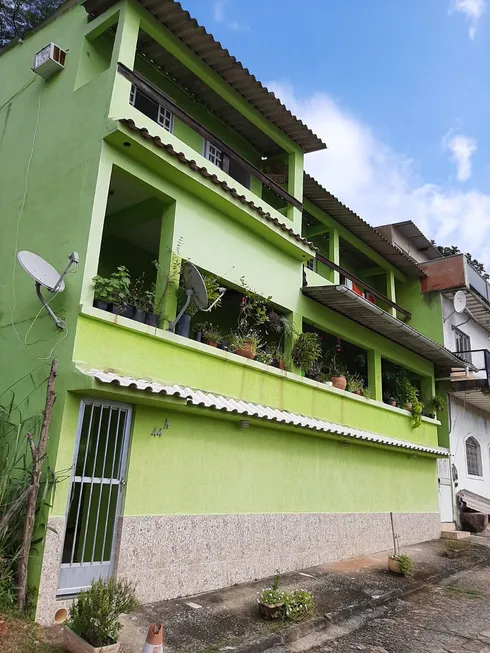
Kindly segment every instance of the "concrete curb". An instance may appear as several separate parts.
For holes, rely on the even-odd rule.
[[[232,648],[234,653],[260,653],[275,646],[285,645],[294,642],[311,633],[327,629],[330,625],[337,624],[370,609],[384,605],[396,599],[404,598],[444,579],[480,566],[485,566],[490,563],[486,560],[479,560],[462,569],[447,571],[432,575],[425,580],[408,587],[391,590],[373,598],[364,600],[337,610],[327,613],[322,617],[318,617],[285,628],[283,632],[265,637],[243,645]]]

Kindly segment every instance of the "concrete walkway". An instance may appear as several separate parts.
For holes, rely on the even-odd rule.
[[[433,584],[448,576],[481,565],[490,565],[489,540],[473,538],[475,543],[467,557],[450,561],[444,554],[443,544],[438,540],[403,549],[414,561],[415,573],[409,578],[391,576],[386,570],[388,552],[302,570],[281,576],[281,589],[300,587],[311,590],[316,600],[317,614],[309,621],[299,625],[282,622],[265,622],[258,617],[256,598],[259,590],[270,584],[271,578],[199,595],[141,606],[137,613],[122,618],[124,625],[121,637],[122,653],[141,653],[149,622],[163,622],[166,630],[166,652],[213,653],[229,651],[240,653],[255,653],[274,648],[289,650],[292,641],[311,633],[312,638],[308,646],[308,638],[296,642],[296,650],[317,645],[323,639],[314,639],[313,633],[328,630],[334,635],[340,624],[354,615],[376,615],[380,605],[420,589],[426,583]],[[388,648],[398,653],[403,650]]]

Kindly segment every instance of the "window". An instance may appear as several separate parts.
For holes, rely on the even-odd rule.
[[[169,132],[172,133],[173,129],[173,115],[170,110],[154,101],[132,84],[130,94],[130,104],[160,125]]]
[[[306,267],[311,270],[314,271],[315,271],[315,265],[316,261],[313,257],[306,262]]]
[[[212,163],[220,168],[234,179],[247,188],[250,188],[250,175],[248,172],[240,162],[224,154],[221,149],[208,141],[205,142],[204,156]]]
[[[465,445],[466,451],[466,457],[467,471],[468,475],[473,476],[483,476],[482,470],[481,449],[479,444],[477,440],[473,437],[469,437],[466,441]]]
[[[461,358],[470,364],[472,362],[470,350],[471,350],[471,344],[469,336],[463,332],[456,328],[454,328],[456,348],[456,352],[461,354]]]

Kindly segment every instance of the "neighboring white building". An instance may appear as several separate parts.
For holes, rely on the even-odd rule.
[[[421,264],[428,276],[421,283],[424,292],[441,293],[444,345],[450,350],[458,353],[469,363],[467,372],[454,372],[449,379],[441,379],[441,386],[446,385],[448,393],[448,415],[450,462],[441,460],[439,467],[439,489],[442,522],[458,520],[458,511],[454,509],[456,502],[456,494],[462,490],[467,490],[490,500],[490,285],[463,254],[442,258],[434,246],[411,221],[407,221],[377,228],[387,239]],[[454,297],[456,293],[466,301],[466,308],[460,313],[455,311]]]

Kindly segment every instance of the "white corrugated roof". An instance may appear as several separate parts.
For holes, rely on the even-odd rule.
[[[244,401],[178,385],[171,385],[134,378],[96,369],[88,370],[79,370],[103,383],[112,384],[137,390],[181,398],[190,405],[209,408],[250,417],[263,419],[289,425],[343,436],[349,438],[391,446],[401,449],[416,451],[441,456],[448,456],[448,450],[443,448],[436,448],[396,439],[379,434],[317,419],[262,405]]]

